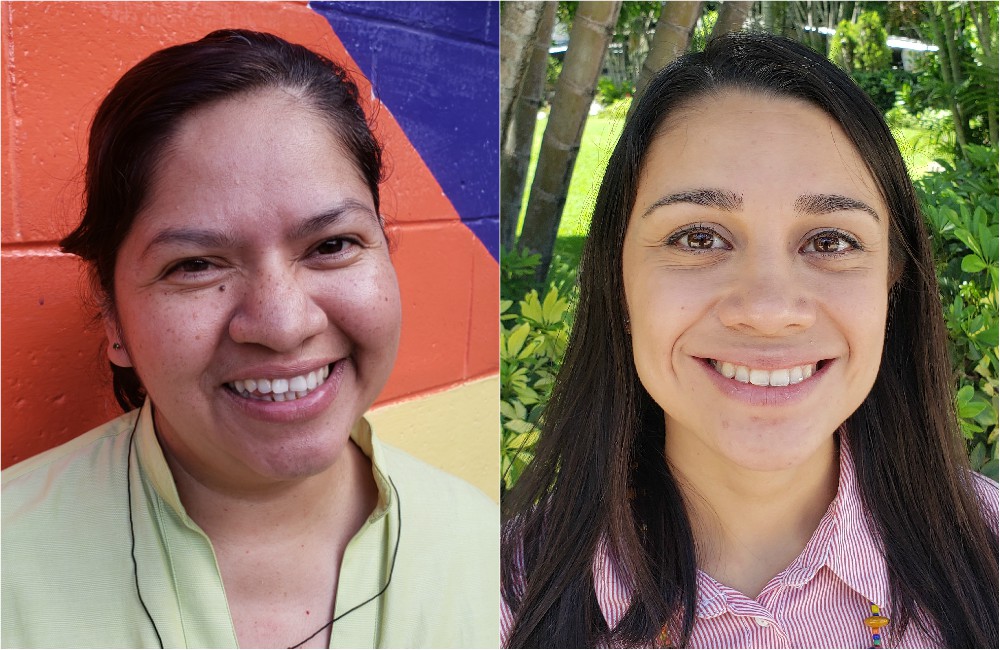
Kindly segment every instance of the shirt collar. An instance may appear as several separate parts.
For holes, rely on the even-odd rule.
[[[884,607],[887,602],[889,593],[888,574],[880,540],[873,536],[868,524],[868,515],[859,490],[853,458],[845,435],[840,435],[840,476],[838,494],[827,514],[833,521],[833,534],[829,544],[827,566],[846,584],[869,601]]]
[[[157,437],[153,420],[153,405],[148,397],[139,411],[134,433],[135,443],[140,467],[152,487],[161,499],[180,516],[187,525],[197,527],[188,517],[180,498],[172,475]],[[378,491],[378,502],[368,521],[373,522],[385,516],[393,502],[394,497],[389,478],[389,472],[382,443],[374,433],[369,423],[365,418],[361,418],[351,431],[350,438],[371,461],[373,477]]]
[[[884,607],[889,593],[887,570],[880,543],[872,536],[866,521],[866,514],[858,487],[854,464],[845,436],[840,435],[840,451],[838,491],[803,551],[778,577],[786,587],[800,587],[811,581],[822,568],[827,567],[850,588],[870,601]],[[699,570],[697,583],[699,595],[695,614],[700,618],[711,618],[726,612],[737,593]]]

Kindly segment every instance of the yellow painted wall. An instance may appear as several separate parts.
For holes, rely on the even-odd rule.
[[[499,397],[499,376],[493,375],[482,379],[471,381],[441,392],[426,394],[414,399],[379,407],[366,415],[380,439],[456,476],[477,487],[499,503],[499,422],[497,406]]]

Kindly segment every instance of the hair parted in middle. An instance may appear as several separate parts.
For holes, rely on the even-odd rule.
[[[698,104],[727,91],[803,101],[832,117],[855,146],[889,211],[889,303],[883,355],[873,389],[839,432],[847,439],[873,536],[882,543],[888,568],[896,639],[908,624],[920,624],[950,647],[993,647],[998,634],[997,535],[982,517],[954,410],[951,371],[934,264],[924,223],[900,152],[880,112],[850,78],[821,55],[793,41],[769,34],[728,34],[709,43],[704,52],[687,54],[660,71],[639,99],[608,162],[580,263],[580,298],[568,349],[545,412],[535,457],[505,501],[501,560],[502,594],[515,616],[508,647],[550,647],[639,646],[651,644],[665,623],[672,622],[671,643],[686,646],[694,624],[697,568],[693,534],[681,491],[664,455],[665,415],[640,382],[633,360],[622,268],[623,244],[647,153],[653,141]],[[606,543],[620,570],[633,587],[630,607],[614,630],[608,630],[594,591],[592,563],[600,543]]]

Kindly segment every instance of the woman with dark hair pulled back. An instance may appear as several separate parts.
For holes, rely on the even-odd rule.
[[[580,266],[580,299],[568,349],[544,417],[536,457],[503,505],[501,634],[507,647],[996,647],[998,633],[997,484],[970,470],[953,405],[954,390],[934,266],[926,230],[902,158],[880,112],[850,79],[822,56],[788,39],[764,34],[730,34],[673,62],[654,78],[628,118],[604,174]]]
[[[380,442],[364,417],[394,367],[400,331],[400,296],[380,206],[382,152],[359,101],[358,88],[344,69],[319,54],[270,34],[232,28],[156,52],[126,72],[98,108],[90,133],[83,220],[60,244],[88,264],[100,306],[117,401],[128,413],[64,445],[5,470],[3,478],[3,645],[21,647],[489,647],[496,642],[496,595],[476,587],[495,581],[497,507],[474,488]]]

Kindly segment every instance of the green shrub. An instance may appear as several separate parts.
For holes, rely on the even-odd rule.
[[[598,80],[596,92],[596,99],[603,107],[607,107],[624,98],[632,96],[634,89],[631,80],[626,80],[619,84],[607,77],[602,77]]]
[[[876,11],[864,11],[860,15],[856,24],[844,19],[839,23],[829,43],[828,58],[847,72],[861,71],[874,72],[887,69],[891,63],[891,49],[886,45],[887,34],[881,23],[881,19]]]
[[[887,113],[897,105],[897,92],[912,80],[913,75],[903,70],[889,69],[875,71],[857,70],[851,72],[851,77],[870,98],[883,114]]]
[[[501,493],[509,490],[532,459],[539,432],[538,425],[564,354],[572,322],[571,304],[576,300],[575,271],[556,257],[550,275],[553,279],[543,299],[535,288],[528,289],[517,302],[502,296],[500,306],[501,335],[500,352]],[[519,287],[532,278],[538,255],[521,255],[515,251],[501,256],[501,277],[514,279],[510,287]],[[502,295],[512,290],[509,286],[503,286]]]
[[[998,305],[998,238],[1000,234],[1000,217],[997,149],[970,144],[966,149],[966,159],[960,159],[954,166],[945,160],[938,160],[945,171],[924,176],[915,183],[919,199],[931,233],[957,385],[957,409],[962,432],[965,437],[973,468],[996,480],[998,475],[997,423],[998,419]]]
[[[858,69],[866,71],[876,71],[888,69],[892,59],[891,50],[887,44],[887,33],[882,24],[880,16],[876,11],[864,11],[859,15],[857,25],[859,45],[855,52],[855,64]]]

